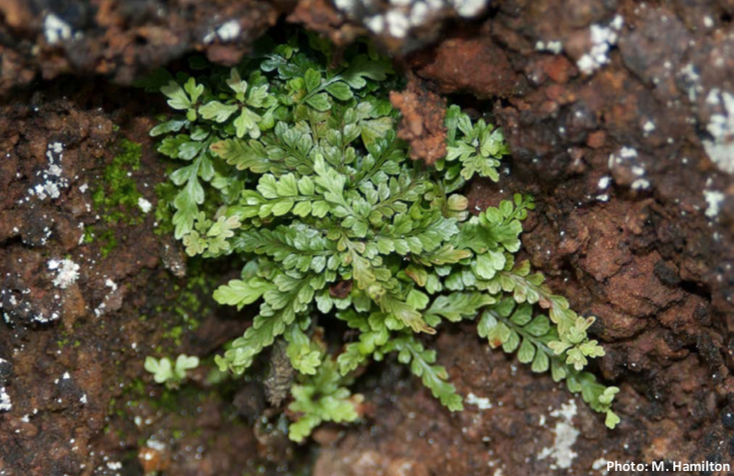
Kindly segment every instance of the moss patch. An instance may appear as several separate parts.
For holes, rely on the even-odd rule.
[[[136,224],[141,222],[141,215],[137,209],[138,201],[142,196],[131,173],[140,169],[140,163],[142,148],[139,144],[124,138],[116,144],[118,152],[109,165],[105,168],[100,185],[93,193],[92,198],[95,209],[100,211],[104,221],[109,224],[121,222],[127,224]]]

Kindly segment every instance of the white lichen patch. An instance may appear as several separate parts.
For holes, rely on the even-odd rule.
[[[80,222],[77,227],[83,232],[81,233],[77,243],[78,245],[82,245],[83,244],[85,239],[85,235],[84,231],[85,225],[83,222]]]
[[[395,38],[401,39],[407,37],[411,28],[424,26],[436,18],[441,18],[446,11],[452,11],[457,15],[464,18],[475,18],[485,10],[491,0],[391,0],[383,6],[372,0],[335,0],[336,7],[352,19],[363,22],[366,27],[376,34],[386,33]]]
[[[9,412],[12,408],[12,403],[9,394],[4,386],[0,386],[0,412]]]
[[[707,204],[707,208],[705,212],[706,216],[713,219],[718,217],[721,203],[725,200],[725,196],[722,192],[715,190],[704,190],[703,194],[705,200]]]
[[[49,315],[47,315],[43,313],[39,313],[33,316],[33,321],[43,324],[58,320],[60,316],[58,312],[53,312]]]
[[[622,147],[618,152],[610,154],[608,162],[609,169],[613,169],[615,165],[622,164],[626,160],[634,159],[638,157],[637,151],[633,148],[626,147]]]
[[[711,160],[717,165],[719,169],[730,174],[734,174],[734,95],[726,91],[721,91],[717,88],[713,88],[706,97],[706,103],[711,106],[718,108],[719,112],[710,116],[709,123],[706,128],[713,139],[703,141],[705,151]]]
[[[216,34],[213,30],[209,30],[204,36],[201,41],[205,44],[208,44],[212,43],[216,36]]]
[[[79,272],[80,266],[72,261],[73,260],[65,259],[60,261],[52,259],[48,261],[47,266],[49,270],[55,273],[55,277],[52,282],[54,286],[59,288],[64,289],[75,283],[79,276]]]
[[[692,102],[696,100],[698,94],[703,92],[703,87],[700,81],[700,76],[692,63],[689,63],[680,70],[679,74],[685,86],[689,100]]]
[[[96,317],[100,317],[106,312],[107,306],[107,301],[112,298],[114,294],[118,288],[117,284],[111,279],[107,278],[105,282],[106,287],[110,288],[110,290],[105,297],[101,303],[94,309],[94,313]]]
[[[68,180],[62,176],[61,162],[63,158],[64,145],[59,142],[54,142],[47,145],[46,156],[48,161],[48,165],[46,169],[36,173],[42,180],[28,190],[28,195],[36,197],[41,200],[48,198],[55,199],[59,198],[62,189],[67,188],[69,184]]]
[[[217,36],[224,42],[231,41],[235,39],[239,36],[241,32],[241,28],[240,23],[236,20],[232,19],[219,26],[216,31]]]
[[[142,197],[141,196],[138,200],[137,204],[143,213],[148,214],[152,209],[152,203],[146,199]]]
[[[361,2],[360,0],[334,0],[334,3],[337,8],[344,11],[350,12],[350,13],[354,12]]]
[[[113,292],[117,290],[118,287],[116,283],[112,280],[108,278],[107,278],[105,282],[105,286],[110,288]]]
[[[489,2],[488,0],[449,0],[449,3],[453,4],[453,6],[459,15],[465,18],[471,18],[475,17],[481,13],[485,8]]]
[[[649,180],[648,180],[644,178],[639,178],[634,180],[630,186],[632,190],[645,190],[649,189],[651,185]]]
[[[606,190],[609,186],[611,182],[611,177],[609,176],[604,176],[602,177],[601,177],[598,183],[598,189],[604,191],[602,190]]]
[[[630,186],[634,190],[645,190],[650,188],[651,184],[649,180],[645,176],[646,171],[644,167],[635,164],[638,157],[638,153],[635,149],[627,147],[622,147],[620,150],[614,153],[610,154],[608,161],[608,166],[610,170],[614,170],[618,166],[628,166],[635,177]]]
[[[612,181],[612,177],[608,176],[604,176],[599,179],[598,185],[598,189],[603,192],[608,189]],[[602,193],[596,196],[597,201],[607,202],[610,198],[608,193]]]
[[[488,397],[478,397],[473,393],[469,393],[466,398],[466,403],[476,405],[479,410],[484,410],[491,409],[493,406],[490,401]]]
[[[547,51],[557,55],[563,51],[563,45],[560,41],[553,40],[549,41],[537,41],[534,48],[538,51]]]
[[[596,471],[600,471],[603,475],[607,474],[606,466],[607,466],[608,461],[605,457],[600,457],[592,463],[592,469]]]
[[[410,22],[408,16],[403,12],[397,9],[388,11],[385,16],[389,34],[396,38],[402,38],[406,36],[410,26]]]
[[[580,433],[572,424],[573,417],[577,414],[577,408],[575,400],[571,399],[567,404],[563,404],[560,409],[557,409],[550,413],[550,416],[560,418],[553,430],[555,436],[553,446],[544,448],[538,456],[538,461],[550,457],[556,461],[550,465],[553,470],[559,468],[566,469],[570,468],[574,459],[579,455],[572,448],[576,441]]]
[[[645,170],[643,167],[639,166],[633,166],[631,169],[632,173],[637,176],[642,176],[645,174]]]
[[[53,45],[63,40],[69,40],[72,36],[72,30],[70,26],[60,18],[53,14],[48,14],[44,20],[44,36],[49,44]]]
[[[583,74],[590,75],[609,62],[609,53],[611,49],[618,42],[618,33],[621,29],[624,23],[623,18],[617,14],[607,27],[597,24],[590,25],[590,38],[592,45],[589,52],[580,57],[577,62],[577,66]]]
[[[151,438],[146,441],[146,446],[155,450],[162,452],[166,450],[167,446],[164,442],[158,440],[153,438]]]

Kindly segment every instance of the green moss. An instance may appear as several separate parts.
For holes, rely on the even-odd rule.
[[[184,330],[182,326],[178,325],[173,327],[167,331],[162,335],[163,338],[172,339],[177,347],[181,345],[181,338]]]
[[[175,299],[162,305],[156,305],[153,309],[155,315],[168,314],[174,316],[162,324],[163,331],[161,338],[171,340],[170,351],[172,352],[181,345],[183,336],[187,333],[195,330],[199,327],[202,317],[209,315],[214,311],[213,302],[211,295],[218,285],[218,273],[214,272],[210,263],[200,259],[192,259],[187,262],[187,280],[181,284],[174,284],[172,289]],[[148,316],[140,315],[139,320],[147,320]]]
[[[194,330],[199,327],[200,321],[199,316],[207,315],[213,311],[211,299],[209,298],[218,284],[217,279],[217,275],[205,269],[204,263],[200,260],[189,260],[188,265],[188,278],[184,286],[180,287],[177,285],[174,289],[179,292],[178,297],[174,304],[173,310],[183,321],[189,330]]]
[[[106,229],[99,235],[98,240],[100,247],[100,252],[103,258],[106,258],[118,245],[118,241],[116,237],[115,233],[113,229]]]
[[[87,226],[84,230],[83,241],[84,243],[89,244],[93,243],[95,238],[94,230],[94,226]]]
[[[119,244],[118,235],[114,226],[118,224],[127,225],[134,225],[142,223],[142,215],[138,207],[138,200],[142,197],[132,173],[139,170],[142,151],[141,145],[124,138],[115,144],[116,154],[111,163],[106,166],[99,181],[92,193],[92,200],[95,209],[102,218],[102,222],[95,226],[87,226],[84,231],[83,242],[89,244],[98,243],[101,256],[105,259]]]
[[[87,226],[84,231],[83,239],[83,243],[88,244],[98,243],[100,254],[104,259],[117,247],[118,243],[113,230],[109,229],[104,229],[100,233],[99,229],[105,227],[105,224],[98,226]]]
[[[142,150],[141,145],[126,139],[122,139],[116,144],[117,154],[109,165],[104,170],[100,186],[93,191],[92,198],[95,209],[101,211],[103,219],[106,223],[111,224],[122,222],[126,224],[135,224],[141,221],[140,214],[137,210],[137,202],[142,196],[131,173],[140,169],[140,161]]]
[[[71,341],[71,337],[67,331],[63,331],[59,334],[59,338],[56,342],[57,346],[58,346],[59,350],[62,350],[67,346],[72,343]],[[75,341],[73,344],[74,347],[77,347],[79,341]]]
[[[129,384],[128,389],[131,394],[141,396],[145,395],[145,383],[140,379],[135,379]]]
[[[154,232],[158,235],[166,236],[172,234],[174,229],[172,220],[174,211],[173,206],[173,201],[178,190],[171,182],[163,182],[155,186],[155,191],[158,198],[155,214],[157,226]]]

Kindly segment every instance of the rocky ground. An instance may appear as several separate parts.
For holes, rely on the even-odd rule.
[[[0,296],[6,322],[0,328],[0,475],[138,475],[156,470],[170,475],[311,474],[319,476],[530,475],[607,474],[605,461],[708,461],[734,463],[734,196],[734,5],[731,1],[673,0],[662,2],[578,0],[402,2],[326,1],[4,0],[0,2]],[[249,324],[209,302],[211,287],[198,262],[186,263],[166,233],[156,233],[156,188],[166,172],[147,133],[163,105],[131,84],[157,66],[172,65],[194,51],[226,65],[238,61],[256,37],[289,21],[345,43],[362,34],[372,35],[410,78],[409,92],[392,98],[407,118],[400,132],[424,161],[442,140],[440,111],[446,97],[491,118],[504,129],[513,155],[502,186],[476,181],[470,189],[471,208],[481,209],[518,190],[534,194],[539,206],[525,225],[524,252],[581,314],[599,316],[592,332],[608,349],[596,372],[621,389],[615,409],[623,421],[615,432],[547,376],[539,376],[478,341],[471,325],[444,334],[434,343],[460,392],[471,401],[463,413],[450,414],[399,367],[389,363],[366,377],[361,389],[372,406],[365,423],[351,427],[322,427],[310,446],[296,446],[281,435],[278,416],[265,408],[260,383],[235,380],[214,386],[209,355]],[[145,356],[161,349],[206,357],[192,384],[174,393],[154,384],[142,365]],[[115,205],[126,216],[112,221],[94,198],[111,172],[120,169],[144,201]],[[114,168],[125,138],[142,144],[139,167]]]

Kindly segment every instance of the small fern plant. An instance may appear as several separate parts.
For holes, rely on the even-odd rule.
[[[161,384],[165,384],[170,388],[177,388],[186,379],[188,370],[192,370],[198,367],[199,363],[198,357],[180,354],[173,363],[169,357],[164,357],[160,359],[150,356],[146,357],[144,365],[145,370],[152,374],[155,382]]]
[[[151,135],[162,139],[158,151],[181,164],[169,177],[178,190],[171,200],[175,238],[182,240],[189,255],[238,257],[244,264],[239,277],[216,289],[214,297],[221,305],[258,307],[250,328],[215,359],[220,368],[241,375],[262,351],[282,339],[291,365],[300,375],[292,391],[290,438],[300,442],[322,421],[355,421],[361,396],[352,395],[347,386],[357,368],[394,352],[450,411],[463,410],[462,399],[423,336],[435,334],[441,326],[477,319],[478,334],[493,347],[501,347],[537,372],[550,371],[555,381],[563,381],[595,410],[606,414],[606,423],[611,429],[620,420],[610,409],[617,387],[605,387],[584,369],[589,359],[605,354],[601,346],[586,335],[594,319],[578,316],[562,296],[551,293],[540,273],[531,273],[528,261],[516,262],[523,220],[534,207],[531,197],[517,195],[472,217],[460,189],[476,174],[498,182],[500,159],[508,153],[501,131],[481,120],[474,122],[455,105],[447,109],[448,153],[433,169],[409,159],[409,146],[395,136],[399,115],[386,98],[400,84],[387,59],[378,56],[367,44],[355,44],[338,54],[328,43],[313,36],[296,35],[285,44],[264,47],[231,70],[195,62],[196,76],[157,77],[169,106],[179,113],[152,128]],[[352,342],[338,343],[338,352],[328,353],[318,330],[340,320],[358,335]]]

